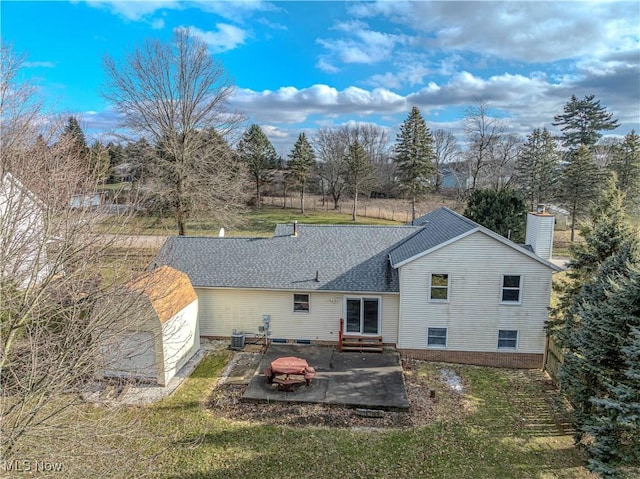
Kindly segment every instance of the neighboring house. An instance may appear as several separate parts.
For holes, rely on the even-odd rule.
[[[21,288],[26,288],[40,283],[50,270],[50,266],[47,260],[47,236],[45,220],[46,207],[41,200],[10,173],[6,173],[1,177],[0,192],[0,277],[4,279],[8,278]]]
[[[119,310],[114,312],[114,317],[105,322],[109,326],[101,331],[98,341],[101,345],[101,353],[98,363],[98,376],[130,378],[151,381],[164,386],[173,378],[180,369],[200,348],[200,334],[198,328],[198,299],[186,274],[166,266],[146,273],[125,285],[122,301],[126,306],[126,315]],[[110,307],[111,302],[105,302],[104,307]],[[101,304],[96,307],[100,310]]]
[[[446,208],[440,208],[416,220],[417,226],[360,226],[278,225],[272,238],[227,238],[173,237],[168,239],[151,267],[167,264],[188,274],[199,299],[200,335],[212,337],[229,337],[234,330],[256,332],[266,314],[270,316],[271,338],[297,342],[329,344],[339,341],[340,318],[344,318],[344,333],[349,335],[382,336],[384,343],[397,347],[403,355],[426,359],[510,367],[541,367],[545,344],[544,326],[551,293],[552,273],[559,268],[532,252]]]

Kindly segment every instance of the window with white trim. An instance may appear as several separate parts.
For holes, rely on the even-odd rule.
[[[442,348],[446,347],[447,339],[447,328],[428,328],[427,341],[427,346],[430,347],[442,347]]]
[[[430,278],[430,282],[429,301],[438,301],[445,302],[449,300],[449,274],[431,274]]]
[[[310,309],[310,305],[309,294],[293,294],[293,312],[301,312],[308,313]]]
[[[522,286],[522,276],[518,275],[504,275],[502,280],[501,303],[507,303],[520,304],[521,300]]]
[[[498,335],[498,349],[517,349],[518,335],[518,330],[499,330]]]

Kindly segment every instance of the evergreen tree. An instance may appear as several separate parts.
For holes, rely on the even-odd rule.
[[[399,179],[402,187],[411,199],[412,213],[412,222],[416,218],[415,205],[416,200],[427,191],[435,171],[435,154],[433,148],[433,138],[418,108],[414,106],[408,117],[400,127],[400,131],[397,136],[397,143],[395,148]]]
[[[593,160],[590,151],[583,145],[576,150],[572,151],[569,155],[561,173],[562,177],[560,183],[559,198],[564,205],[569,209],[572,219],[571,232],[571,241],[574,242],[575,230],[578,219],[588,212],[592,204],[597,200],[602,177],[599,169]]]
[[[600,105],[600,100],[596,101],[594,95],[586,95],[584,99],[580,100],[573,94],[571,100],[564,105],[563,113],[554,117],[554,126],[560,126],[563,133],[563,137],[562,141],[563,145],[571,150],[577,149],[582,145],[591,150],[602,136],[601,130],[608,131],[619,127],[617,119],[613,119],[613,114],[608,112],[606,107]]]
[[[375,181],[375,168],[372,164],[362,145],[355,140],[349,147],[348,152],[345,158],[346,175],[347,183],[352,191],[353,197],[352,220],[356,222],[358,195],[364,189],[372,185]]]
[[[89,151],[84,133],[78,122],[77,118],[73,116],[70,116],[63,132],[63,136],[71,139],[72,147],[72,153],[80,159],[82,160],[87,159],[89,155]]]
[[[301,132],[289,156],[289,166],[292,178],[299,187],[301,191],[301,211],[304,215],[304,196],[306,187],[315,166],[315,156],[314,151],[304,132]]]
[[[109,175],[110,157],[107,148],[100,142],[96,140],[89,149],[89,167],[92,174],[98,181],[102,183],[106,181]]]
[[[616,253],[602,262],[593,280],[583,285],[572,306],[574,321],[563,333],[566,350],[559,374],[562,395],[566,397],[573,407],[571,415],[577,443],[589,435],[589,468],[603,477],[612,478],[624,477],[622,467],[637,456],[637,436],[628,435],[633,429],[634,416],[625,416],[624,412],[633,411],[638,405],[628,408],[620,404],[638,383],[638,378],[633,378],[633,370],[638,365],[631,365],[631,378],[629,378],[629,349],[633,357],[634,342],[634,331],[640,327],[640,293],[637,268],[640,261],[640,243],[635,233],[626,238]]]
[[[532,210],[540,203],[546,203],[554,199],[557,187],[560,158],[555,141],[546,128],[542,130],[536,128],[528,137],[521,149],[516,162],[516,175],[519,188],[527,199]]]
[[[633,131],[626,135],[622,143],[615,147],[612,160],[609,166],[611,170],[615,172],[617,176],[617,184],[621,191],[623,191],[628,199],[636,203],[640,201],[640,137]]]
[[[598,270],[603,262],[618,252],[624,240],[633,234],[633,229],[624,207],[624,196],[615,185],[615,179],[609,178],[607,185],[598,203],[590,210],[591,222],[582,224],[580,230],[585,242],[572,244],[570,250],[572,259],[569,263],[567,273],[568,281],[560,287],[558,306],[553,309],[550,329],[554,331],[558,326],[564,327],[566,323],[569,330],[574,321],[573,306],[584,285],[592,282]],[[563,347],[562,335],[557,339]]]
[[[464,215],[470,219],[499,234],[516,242],[524,242],[525,238],[527,207],[524,201],[518,193],[509,189],[502,189],[498,191],[492,190],[475,190],[468,200]]]
[[[253,180],[255,185],[256,199],[256,205],[259,209],[261,205],[261,189],[262,185],[269,182],[277,166],[278,160],[278,156],[273,146],[262,130],[257,124],[253,124],[246,130],[238,144],[237,148],[237,152],[242,161],[244,161]]]

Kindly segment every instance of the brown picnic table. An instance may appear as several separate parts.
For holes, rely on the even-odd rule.
[[[285,391],[293,391],[297,385],[304,384],[309,386],[312,378],[315,377],[315,369],[309,366],[306,360],[296,357],[290,356],[278,358],[271,362],[270,366],[264,369],[264,373],[268,384],[277,384],[279,389]]]

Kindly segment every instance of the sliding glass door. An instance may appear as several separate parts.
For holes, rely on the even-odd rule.
[[[346,316],[345,331],[346,334],[365,334],[380,335],[380,299],[376,297],[345,297],[345,318]]]

